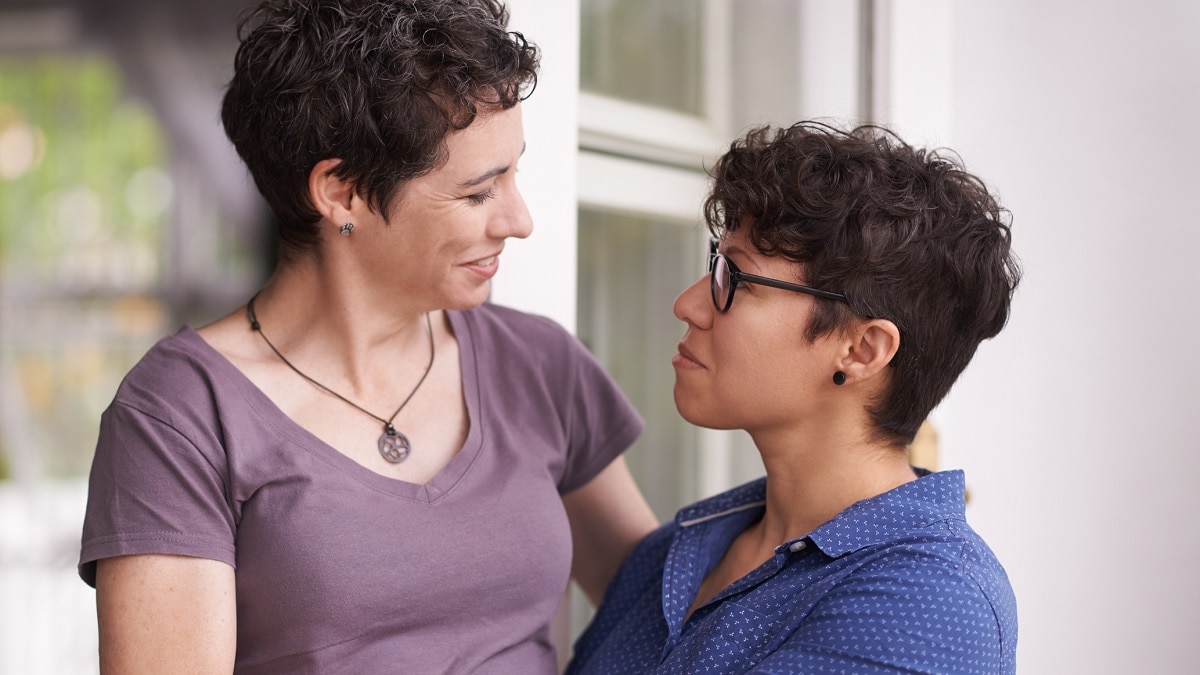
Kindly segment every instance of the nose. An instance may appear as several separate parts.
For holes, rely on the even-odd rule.
[[[503,198],[505,202],[504,206],[493,221],[492,235],[501,239],[511,237],[522,239],[526,238],[532,233],[533,227],[532,219],[522,195],[514,184]]]
[[[673,314],[680,320],[692,326],[704,329],[711,327],[712,317],[715,311],[711,299],[709,277],[705,275],[683,290],[675,300],[673,306]]]

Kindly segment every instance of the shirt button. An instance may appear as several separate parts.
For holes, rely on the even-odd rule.
[[[789,546],[790,551],[794,553],[800,552],[806,548],[807,544],[805,540],[801,540],[793,543]]]

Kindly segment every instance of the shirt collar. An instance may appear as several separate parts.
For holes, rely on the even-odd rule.
[[[766,477],[742,485],[725,492],[694,503],[678,511],[675,518],[677,526],[685,528],[757,507],[764,507],[766,496]]]
[[[963,472],[958,470],[933,473],[917,468],[918,479],[872,498],[856,502],[809,534],[807,538],[828,556],[835,558],[853,551],[891,541],[897,537],[940,521],[965,519],[965,480]]]
[[[922,469],[915,469],[919,478],[875,497],[857,502],[814,530],[807,536],[785,542],[777,550],[782,553],[784,549],[803,550],[802,541],[809,540],[828,556],[837,557],[856,550],[890,541],[902,534],[946,519],[965,519],[965,477],[961,470],[932,473]],[[674,520],[679,528],[685,528],[766,505],[766,478],[761,478],[728,491],[695,503],[680,510]]]

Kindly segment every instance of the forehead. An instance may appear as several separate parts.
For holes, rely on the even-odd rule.
[[[725,230],[719,238],[710,238],[710,253],[720,253],[730,256],[738,255],[747,256],[764,256],[753,244],[748,237],[748,226],[743,226],[734,231]]]
[[[768,255],[756,247],[749,238],[750,226],[745,223],[735,231],[724,231],[720,239],[710,238],[710,256],[718,252],[728,257],[741,271],[750,273],[803,284],[806,277],[806,265],[778,255]]]
[[[467,128],[451,132],[445,139],[446,160],[438,169],[470,171],[482,165],[492,168],[499,162],[512,162],[519,157],[525,147],[521,111],[521,105],[512,108],[483,110]]]
[[[524,148],[524,136],[519,105],[509,109],[483,112],[465,129],[454,131],[445,138],[443,151],[444,156],[441,162],[428,172],[405,183],[397,193],[399,198],[418,192],[426,192],[449,197],[485,185],[496,176],[514,171]]]

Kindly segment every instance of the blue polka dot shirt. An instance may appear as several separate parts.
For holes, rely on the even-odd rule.
[[[772,558],[684,618],[701,584],[738,534],[763,516],[767,479],[755,481],[682,509],[675,518],[642,541],[613,580],[592,624],[579,639],[566,673],[582,675],[736,673],[1014,673],[1017,624],[1015,600],[1007,575],[991,550],[965,521],[964,478],[961,471],[934,473],[919,471],[921,478],[876,497],[856,503],[802,538],[782,543]]]

